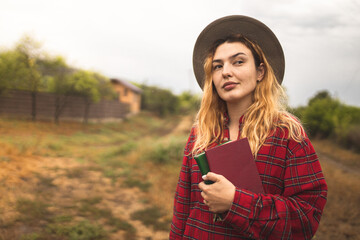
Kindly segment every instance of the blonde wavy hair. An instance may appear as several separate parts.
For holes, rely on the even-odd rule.
[[[256,157],[260,148],[270,134],[278,127],[283,130],[288,129],[288,137],[300,142],[303,138],[304,131],[298,119],[286,111],[286,94],[276,78],[272,68],[268,62],[261,48],[255,43],[240,34],[236,34],[220,40],[215,43],[204,63],[205,77],[202,101],[195,123],[196,134],[196,138],[192,152],[195,155],[205,150],[214,143],[219,143],[223,141],[224,137],[224,125],[225,120],[224,113],[227,111],[226,102],[221,99],[218,94],[213,83],[212,74],[212,62],[215,51],[217,47],[224,43],[238,42],[242,43],[251,50],[254,57],[256,68],[263,62],[265,69],[264,78],[257,85],[253,94],[253,102],[249,107],[244,115],[244,123],[241,132],[240,138],[247,137],[253,154]]]

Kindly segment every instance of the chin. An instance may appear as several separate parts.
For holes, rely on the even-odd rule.
[[[222,100],[228,103],[234,103],[239,102],[243,99],[238,97],[232,96],[225,96],[227,97],[222,97]]]
[[[245,95],[245,96],[242,94],[223,94],[225,95],[221,96],[221,99],[227,103],[240,103],[244,101],[245,102],[252,102],[252,97],[251,95]],[[249,99],[250,97],[251,99]]]

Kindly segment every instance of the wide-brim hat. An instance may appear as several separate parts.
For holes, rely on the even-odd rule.
[[[258,44],[264,53],[275,74],[278,81],[281,85],[284,76],[285,66],[285,60],[283,51],[279,41],[273,32],[263,23],[251,17],[240,15],[231,15],[216,20],[209,24],[199,35],[195,44],[193,54],[193,67],[194,73],[199,85],[203,89],[205,77],[204,66],[205,60],[209,53],[210,49],[217,40],[225,38],[233,34],[241,34],[250,40]]]

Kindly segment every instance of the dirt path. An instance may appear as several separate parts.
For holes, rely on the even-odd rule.
[[[51,216],[67,214],[75,216],[74,220],[81,221],[87,219],[94,209],[100,212],[110,210],[111,216],[125,221],[136,228],[136,239],[157,240],[168,239],[168,231],[155,231],[152,227],[145,226],[140,220],[132,220],[131,214],[149,206],[145,193],[137,188],[124,188],[123,181],[112,182],[110,178],[104,176],[100,166],[93,163],[81,163],[72,158],[41,157],[32,155],[22,156],[12,151],[3,154],[0,164],[0,239],[19,239],[24,234],[28,234],[37,229],[41,228],[41,224],[32,228],[18,222],[22,217],[17,208],[17,203],[21,198],[36,202],[44,202],[50,206],[46,209]],[[186,115],[169,134],[174,135],[189,132],[193,119]],[[102,223],[105,229],[111,232],[110,239],[128,239],[127,230],[117,230],[106,223]],[[100,199],[91,206],[93,210],[84,208],[88,202],[94,201]],[[104,218],[100,217],[96,221],[105,222]]]
[[[353,175],[357,177],[360,177],[360,173],[359,169],[355,168],[350,168],[352,167],[347,166],[336,160],[332,157],[326,154],[319,152],[318,153],[319,157],[321,162],[325,162],[331,165],[335,168],[341,169],[344,173],[349,173],[347,174]],[[360,162],[360,159],[359,160]]]

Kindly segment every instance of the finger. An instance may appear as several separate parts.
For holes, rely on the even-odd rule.
[[[204,179],[205,180],[209,180],[215,182],[220,181],[220,180],[222,176],[223,175],[216,174],[212,172],[208,172]]]
[[[205,189],[203,188],[207,185],[203,182],[200,182],[198,185],[199,189],[202,191]]]
[[[207,199],[207,196],[205,192],[201,192],[201,195],[203,199]]]

